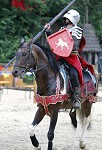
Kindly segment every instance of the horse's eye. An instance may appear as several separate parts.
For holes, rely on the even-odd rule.
[[[26,56],[27,53],[26,52],[22,52],[22,56]]]

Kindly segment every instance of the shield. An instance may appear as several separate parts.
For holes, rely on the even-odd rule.
[[[70,33],[67,28],[65,28],[53,34],[48,37],[48,42],[51,48],[51,49],[53,52],[54,53],[60,56],[64,57],[68,57],[70,54],[73,48],[73,46],[74,42],[72,37]]]

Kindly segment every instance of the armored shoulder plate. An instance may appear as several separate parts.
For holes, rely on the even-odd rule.
[[[72,32],[72,36],[76,37],[79,41],[82,37],[83,31],[84,30],[77,26],[74,26],[71,31]]]

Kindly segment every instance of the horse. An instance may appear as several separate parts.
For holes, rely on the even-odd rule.
[[[35,129],[37,125],[41,122],[45,115],[48,115],[50,118],[50,123],[48,132],[47,136],[48,140],[48,145],[47,150],[52,150],[53,148],[54,131],[56,126],[59,111],[62,110],[70,110],[69,115],[71,119],[72,126],[74,127],[74,135],[75,135],[77,127],[77,113],[75,112],[79,111],[78,112],[82,127],[82,132],[79,145],[81,149],[84,149],[86,145],[85,140],[85,134],[90,124],[91,117],[92,103],[95,102],[96,98],[97,89],[95,88],[94,92],[87,93],[86,90],[88,88],[89,84],[89,81],[85,82],[85,85],[88,85],[86,88],[86,86],[81,94],[85,96],[81,96],[81,108],[77,110],[73,109],[73,102],[71,98],[71,86],[70,79],[69,75],[67,75],[68,85],[67,89],[69,89],[67,93],[66,94],[65,88],[65,84],[66,80],[63,78],[63,74],[59,66],[60,66],[64,67],[59,63],[57,62],[54,54],[50,49],[35,43],[23,41],[19,47],[19,48],[16,54],[16,60],[13,67],[12,73],[14,77],[18,77],[23,78],[26,72],[31,72],[35,74],[37,86],[37,91],[34,95],[37,103],[38,104],[38,108],[37,110],[33,121],[29,128],[30,137],[32,145],[34,146],[35,150],[39,150],[42,148],[41,147],[35,134]],[[72,146],[72,149],[74,150],[75,146],[75,140],[73,137],[72,142],[73,142]]]

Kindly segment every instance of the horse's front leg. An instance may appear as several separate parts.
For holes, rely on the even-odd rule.
[[[50,121],[50,125],[48,133],[47,137],[48,135],[48,149],[46,150],[52,150],[53,146],[53,142],[52,142],[54,138],[54,132],[57,121],[58,115],[58,109],[56,108],[53,109],[52,107],[51,113],[49,114],[51,114],[50,117],[51,117]]]
[[[35,150],[40,150],[41,148],[37,139],[35,135],[35,128],[41,121],[45,115],[45,111],[44,111],[43,107],[39,107],[36,113],[33,121],[30,127],[29,128],[30,132],[28,133],[30,133],[30,137],[32,144],[35,148]]]

